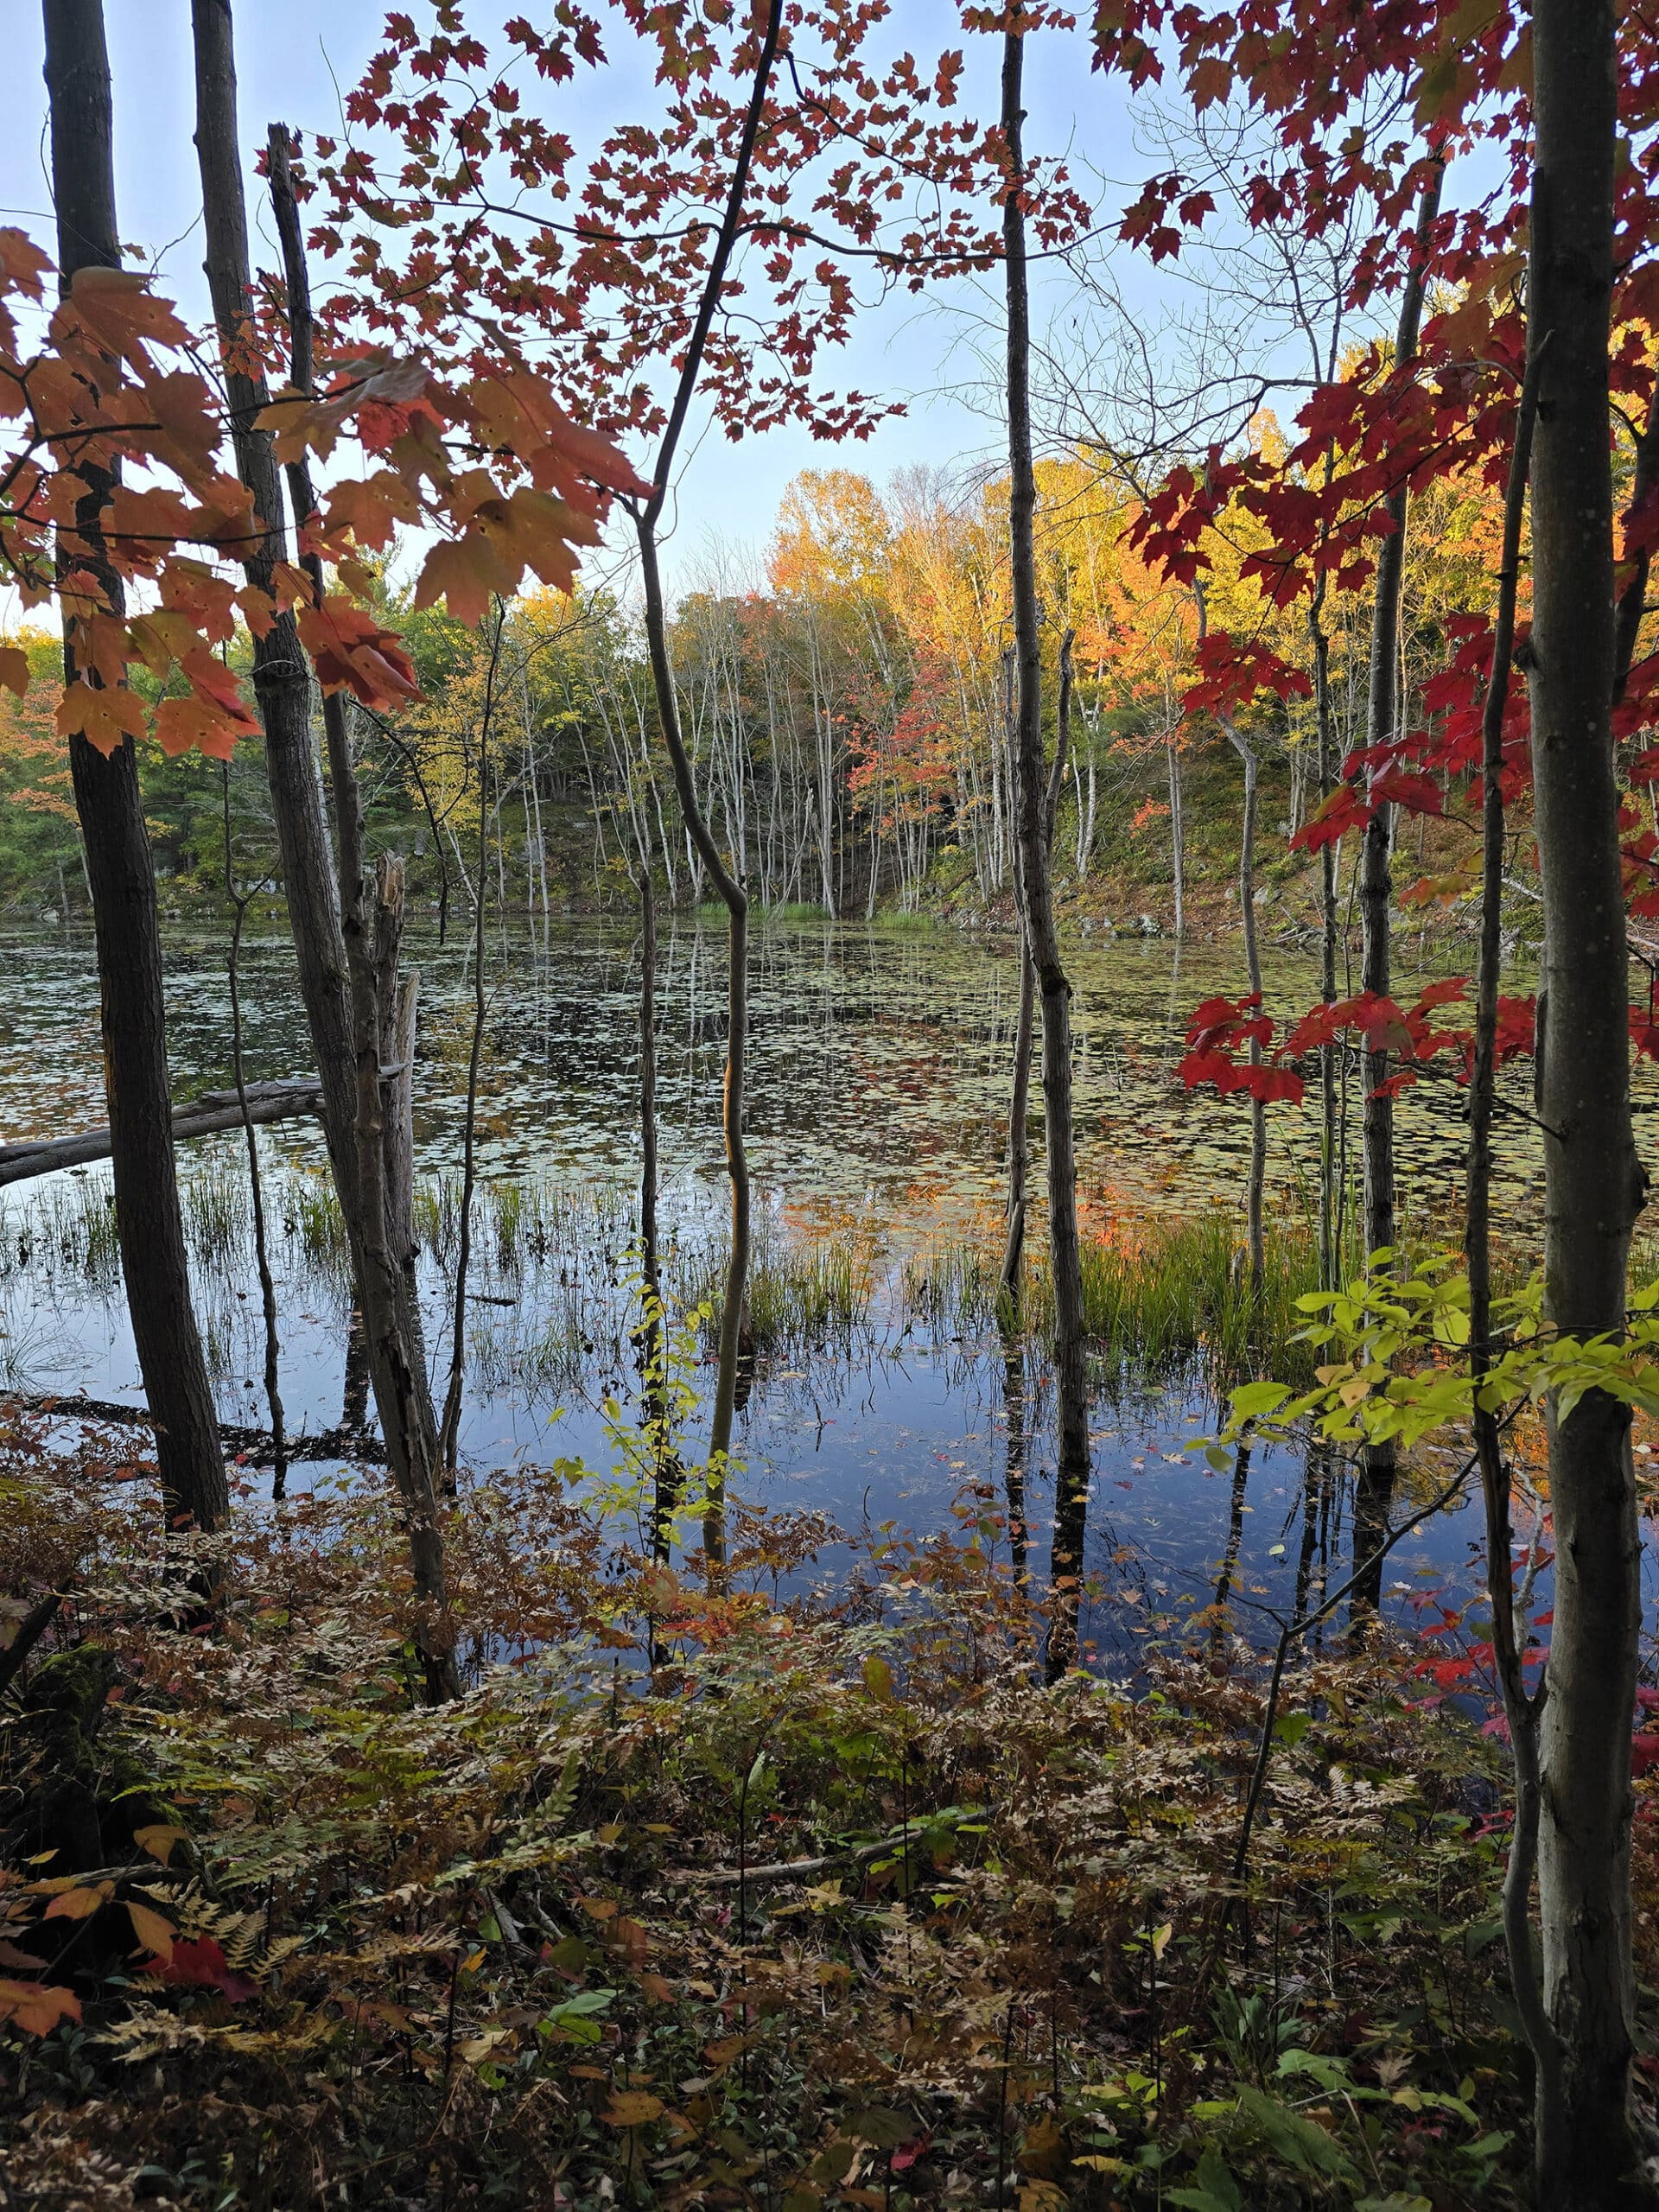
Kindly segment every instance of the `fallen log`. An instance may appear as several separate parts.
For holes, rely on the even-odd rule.
[[[151,1417],[145,1408],[80,1395],[0,1391],[0,1406],[11,1406],[52,1418],[152,1429]],[[285,1438],[285,1455],[289,1463],[311,1463],[332,1459],[369,1465],[385,1465],[385,1446],[378,1436],[365,1429],[343,1425],[330,1430]],[[275,1453],[270,1430],[220,1422],[218,1433],[226,1453],[254,1465],[272,1464]]]
[[[111,1132],[106,1125],[74,1135],[0,1145],[0,1187],[60,1170],[111,1157]],[[321,1103],[321,1088],[314,1077],[267,1081],[247,1086],[247,1119],[257,1125],[317,1113]],[[234,1090],[209,1092],[173,1109],[173,1132],[175,1141],[242,1128],[245,1116]]]

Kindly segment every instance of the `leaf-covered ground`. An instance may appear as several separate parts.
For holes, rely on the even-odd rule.
[[[569,1502],[527,1478],[471,1494],[452,1532],[474,1687],[441,1713],[412,1702],[397,1535],[372,1493],[303,1500],[180,1574],[127,1468],[14,1429],[0,1471],[0,1546],[13,1624],[50,1588],[70,1592],[0,1709],[5,2190],[29,2207],[592,2206],[912,2207],[1455,2208],[1520,2203],[1528,2088],[1493,1921],[1505,1837],[1500,1751],[1393,1650],[1334,1649],[1302,1659],[1283,1705],[1243,1884],[1230,1872],[1263,1713],[1259,1671],[1224,1618],[1130,1688],[1075,1674],[1047,1688],[1034,1661],[1040,1624],[971,1536],[875,1556],[835,1613],[784,1611],[740,1587],[720,1602],[607,1546]],[[1650,1954],[1654,1865],[1644,1808],[1637,1833],[1640,1948]],[[762,1535],[733,1578],[771,1586]],[[648,1618],[670,1660],[651,1675],[640,1649]]]

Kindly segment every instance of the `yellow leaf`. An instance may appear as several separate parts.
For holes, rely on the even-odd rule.
[[[77,1887],[64,1891],[54,1897],[46,1909],[45,1918],[60,1917],[74,1920],[86,1919],[98,1911],[111,1893],[113,1885],[107,1881],[92,1887]]]
[[[81,679],[68,686],[56,712],[55,725],[60,736],[80,734],[105,756],[112,755],[126,737],[136,739],[144,734],[145,721],[143,703],[127,689],[118,687],[95,690]]]
[[[162,1823],[141,1827],[134,1831],[134,1840],[143,1851],[164,1866],[168,1864],[174,1844],[184,1839],[188,1832],[181,1827]]]
[[[644,2125],[659,2117],[665,2108],[663,2101],[651,2093],[643,2091],[618,2091],[613,2094],[603,2117],[613,2126],[626,2128]]]
[[[79,2001],[68,1989],[0,1979],[0,2018],[11,2023],[28,2033],[41,2037],[49,2033],[66,2018],[79,2022],[82,2015]]]
[[[136,1936],[149,1953],[167,1962],[172,1960],[175,1929],[162,1915],[148,1907],[129,1900],[127,1908]]]

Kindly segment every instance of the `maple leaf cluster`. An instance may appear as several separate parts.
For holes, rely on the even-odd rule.
[[[220,759],[260,726],[226,656],[240,627],[259,637],[291,607],[322,686],[387,707],[415,695],[414,674],[395,637],[362,602],[374,582],[362,556],[385,548],[398,525],[419,526],[435,536],[415,592],[417,606],[442,601],[461,622],[481,620],[492,593],[512,595],[528,571],[562,592],[573,588],[581,549],[595,543],[610,499],[649,490],[610,442],[571,418],[537,378],[522,369],[447,384],[416,360],[362,353],[336,363],[322,394],[279,393],[258,420],[276,433],[278,458],[328,457],[348,429],[377,467],[330,485],[316,513],[302,519],[300,551],[321,555],[344,588],[320,589],[297,565],[277,560],[268,590],[221,573],[264,535],[244,485],[220,464],[231,442],[225,405],[194,365],[193,334],[141,274],[85,267],[47,319],[41,344],[24,353],[18,314],[42,318],[49,261],[20,230],[0,230],[0,423],[10,429],[0,464],[0,568],[27,607],[58,601],[75,670],[55,713],[60,736],[81,735],[104,753],[148,733],[170,754],[195,747]],[[22,648],[0,645],[0,682],[22,698],[30,676]],[[152,709],[126,683],[132,664],[144,665],[164,694]]]
[[[1403,1008],[1389,995],[1369,992],[1317,1004],[1296,1020],[1280,1025],[1262,1011],[1259,995],[1207,999],[1189,1017],[1185,1052],[1177,1070],[1187,1089],[1211,1085],[1224,1095],[1239,1092],[1262,1102],[1301,1103],[1306,1083],[1300,1064],[1313,1053],[1345,1040],[1370,1052],[1389,1052],[1399,1064],[1377,1089],[1392,1096],[1418,1082],[1424,1068],[1442,1052],[1454,1056],[1459,1079],[1467,1082],[1473,1058],[1473,1031],[1435,1023],[1437,1010],[1465,1000],[1466,980],[1454,977],[1432,981],[1410,1007]],[[1534,1050],[1535,1008],[1531,996],[1501,996],[1497,1004],[1497,1062],[1500,1066]],[[1246,1062],[1236,1058],[1242,1048],[1256,1047]]]
[[[620,0],[601,14],[563,0],[545,31],[514,16],[492,47],[467,29],[456,0],[441,0],[424,34],[404,10],[388,16],[385,42],[346,101],[346,136],[318,138],[306,192],[319,201],[311,244],[343,264],[346,284],[321,309],[338,334],[410,343],[477,367],[510,350],[536,357],[564,401],[610,433],[658,431],[664,420],[658,374],[686,353],[744,126],[769,11],[723,4],[696,10]],[[816,381],[821,358],[848,338],[862,277],[879,292],[990,267],[1001,255],[1000,207],[1010,180],[1001,131],[957,112],[963,54],[947,49],[928,67],[907,53],[874,62],[871,35],[887,11],[876,0],[823,0],[778,9],[778,56],[760,116],[734,262],[708,339],[702,390],[732,437],[795,423],[827,439],[865,435],[893,407],[858,391],[829,391]],[[658,115],[605,131],[588,154],[542,111],[545,92],[601,67],[609,39],[651,52],[664,98]],[[1059,167],[1029,169],[1020,188],[1034,244],[1060,246],[1087,228],[1091,211]]]

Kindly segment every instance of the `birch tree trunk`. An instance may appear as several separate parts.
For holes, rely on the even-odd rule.
[[[229,1499],[213,1395],[191,1295],[176,1179],[156,890],[133,742],[127,738],[106,758],[79,734],[69,740],[71,777],[94,920],[118,1235],[136,1347],[149,1411],[156,1423],[157,1462],[165,1519],[213,1530],[228,1520]],[[49,92],[52,171],[62,289],[80,267],[118,267],[122,259],[114,200],[111,92],[101,0],[45,0],[46,77]],[[77,506],[76,527],[92,543],[115,481],[113,474],[86,460],[78,465],[89,490]],[[116,613],[123,607],[120,582],[105,564],[99,578]],[[73,651],[65,639],[65,682],[77,675]]]

